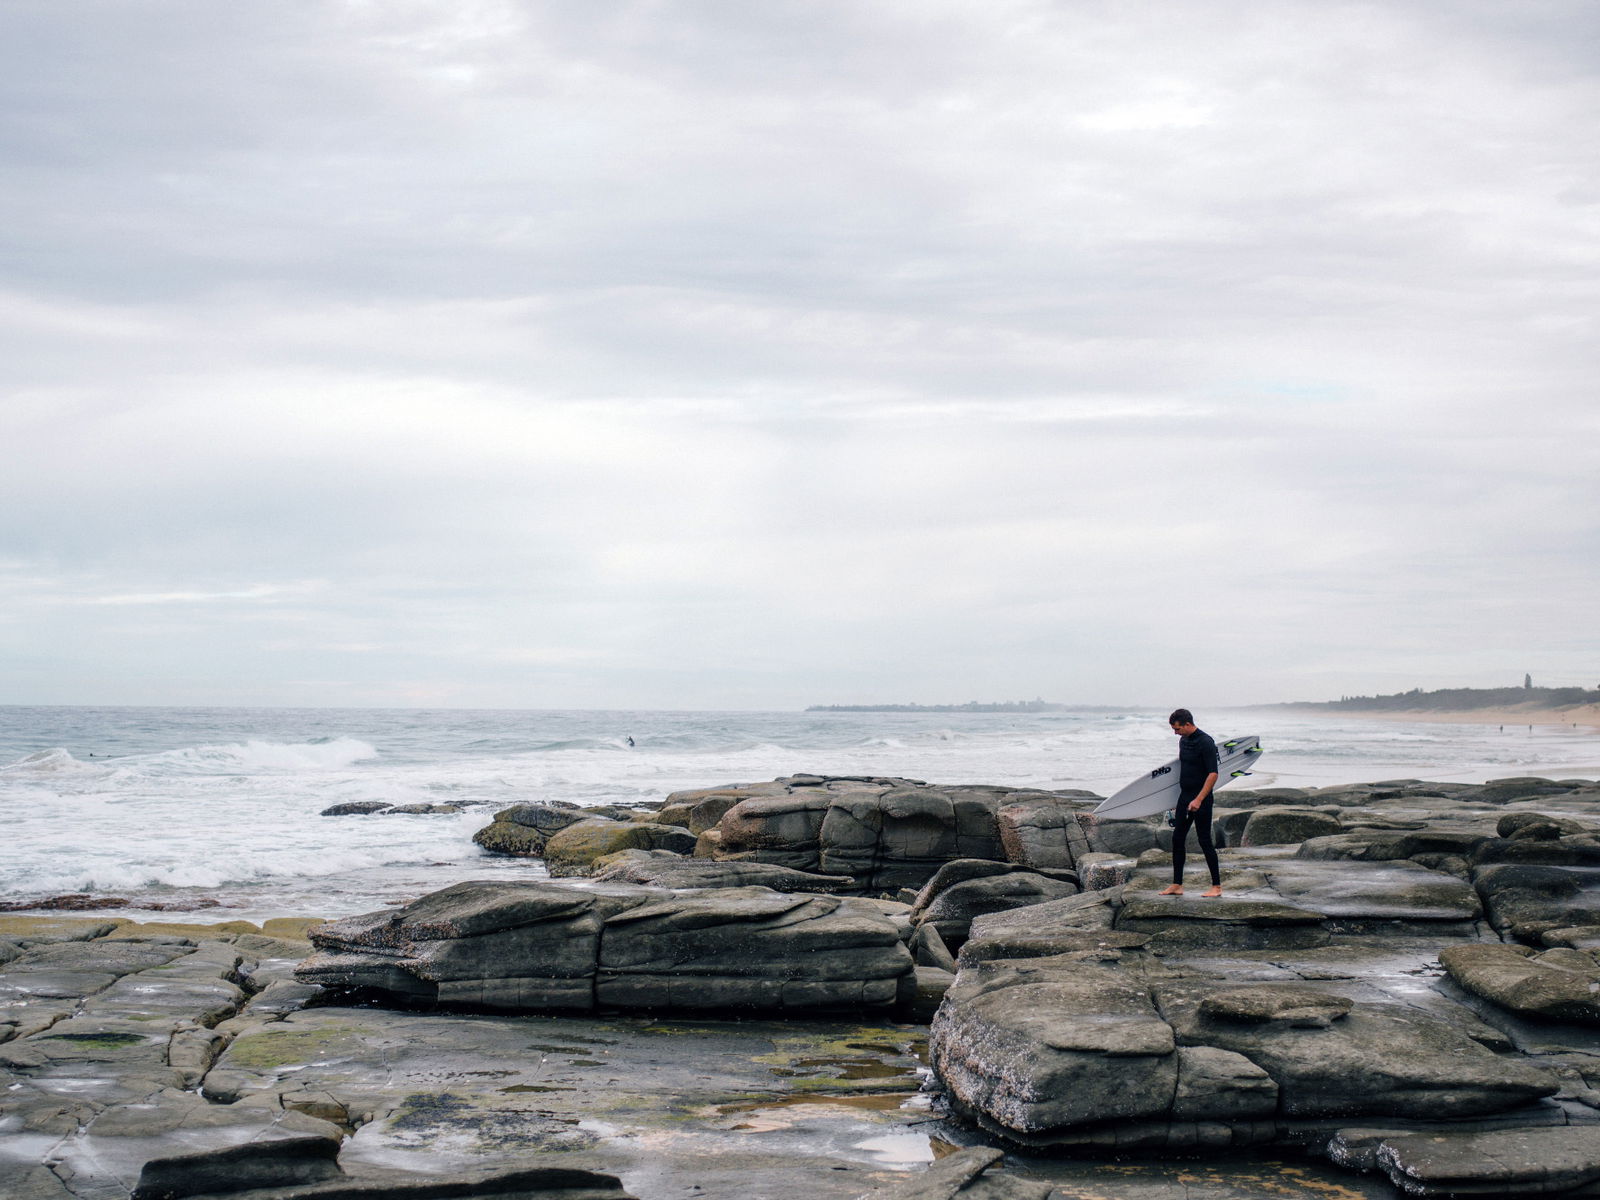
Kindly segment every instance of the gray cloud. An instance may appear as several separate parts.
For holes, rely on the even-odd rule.
[[[1590,4],[1110,3],[879,4],[284,3],[120,2],[11,5],[0,19],[2,425],[10,462],[0,481],[0,651],[18,701],[746,706],[1039,694],[1076,701],[1247,701],[1404,686],[1593,674],[1600,496],[1592,466],[1598,220],[1592,155],[1597,13]]]

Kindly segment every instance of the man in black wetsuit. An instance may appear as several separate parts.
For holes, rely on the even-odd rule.
[[[1179,799],[1173,814],[1173,882],[1160,895],[1181,895],[1189,829],[1193,827],[1210,874],[1211,888],[1202,895],[1211,899],[1221,895],[1220,867],[1212,836],[1213,793],[1219,777],[1219,755],[1214,739],[1196,727],[1190,710],[1179,708],[1170,715],[1169,724],[1179,738]]]

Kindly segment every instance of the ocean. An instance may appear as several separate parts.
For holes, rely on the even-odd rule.
[[[146,920],[216,921],[287,916],[333,917],[377,909],[466,878],[529,878],[543,873],[538,862],[485,855],[469,840],[496,809],[518,802],[560,800],[583,805],[661,800],[673,790],[769,779],[796,772],[897,775],[939,783],[995,783],[1109,792],[1175,753],[1163,712],[1072,711],[1028,714],[286,709],[0,706],[0,805],[7,835],[0,842],[0,901],[15,904],[74,892],[127,900],[104,914]],[[1248,786],[1308,786],[1399,778],[1468,781],[1529,774],[1567,778],[1600,776],[1600,732],[1585,728],[1404,723],[1258,710],[1200,713],[1201,725],[1217,737],[1259,733],[1268,751]],[[465,811],[449,815],[319,816],[331,804],[363,800],[462,803]]]

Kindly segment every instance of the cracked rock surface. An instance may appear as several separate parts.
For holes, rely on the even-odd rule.
[[[1162,896],[1170,856],[1150,848],[1117,879],[1080,863],[1084,877],[1110,886],[972,920],[958,975],[933,1023],[929,1056],[956,1112],[1011,1144],[1075,1153],[1295,1146],[1388,1178],[1407,1195],[1558,1194],[1600,1186],[1595,1137],[1600,1125],[1600,961],[1594,952],[1600,884],[1591,849],[1600,820],[1600,788],[1582,782],[1514,781],[1443,789],[1400,781],[1317,794],[1228,795],[1266,835],[1223,853],[1223,896]]]
[[[331,924],[309,941],[230,926],[133,928],[81,917],[0,922],[0,1194],[11,1200],[123,1200],[169,1194],[267,1199],[415,1195],[680,1200],[957,1196],[973,1200],[1176,1200],[1181,1196],[1588,1195],[1600,1190],[1600,966],[1600,786],[1507,779],[1480,786],[1393,781],[1316,790],[1231,791],[1217,823],[1250,844],[1224,850],[1224,897],[1163,897],[1170,839],[1153,822],[1096,828],[1081,796],[889,779],[800,776],[680,795],[648,823],[695,837],[695,858],[637,845],[596,865],[608,879],[456,886],[400,908]],[[521,813],[542,837],[562,816]]]
[[[624,883],[588,881],[581,885],[538,881],[522,884],[466,882],[441,890],[404,907],[328,923],[310,934],[319,952],[296,969],[300,980],[343,989],[368,989],[399,999],[510,1011],[591,1011],[597,1009],[655,1009],[827,1011],[842,1008],[892,1009],[913,983],[909,924],[894,914],[900,906],[854,897],[778,892],[762,886],[675,890]]]
[[[0,1044],[0,1190],[7,1200],[121,1200],[169,1195],[227,1195],[260,1200],[316,1197],[502,1196],[533,1200],[624,1200],[628,1197],[792,1197],[798,1177],[818,1200],[842,1200],[904,1176],[902,1154],[932,1157],[926,1136],[911,1131],[931,1117],[912,1102],[923,1080],[921,1028],[881,1020],[689,1022],[640,1017],[577,1018],[407,1012],[330,1005],[324,988],[293,980],[293,966],[312,951],[309,942],[256,935],[112,940],[110,923],[57,922],[39,940],[22,936],[0,973],[7,1040]]]

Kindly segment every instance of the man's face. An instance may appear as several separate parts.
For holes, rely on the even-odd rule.
[[[1175,735],[1182,736],[1186,736],[1194,731],[1197,727],[1192,723],[1172,723],[1170,727]]]

